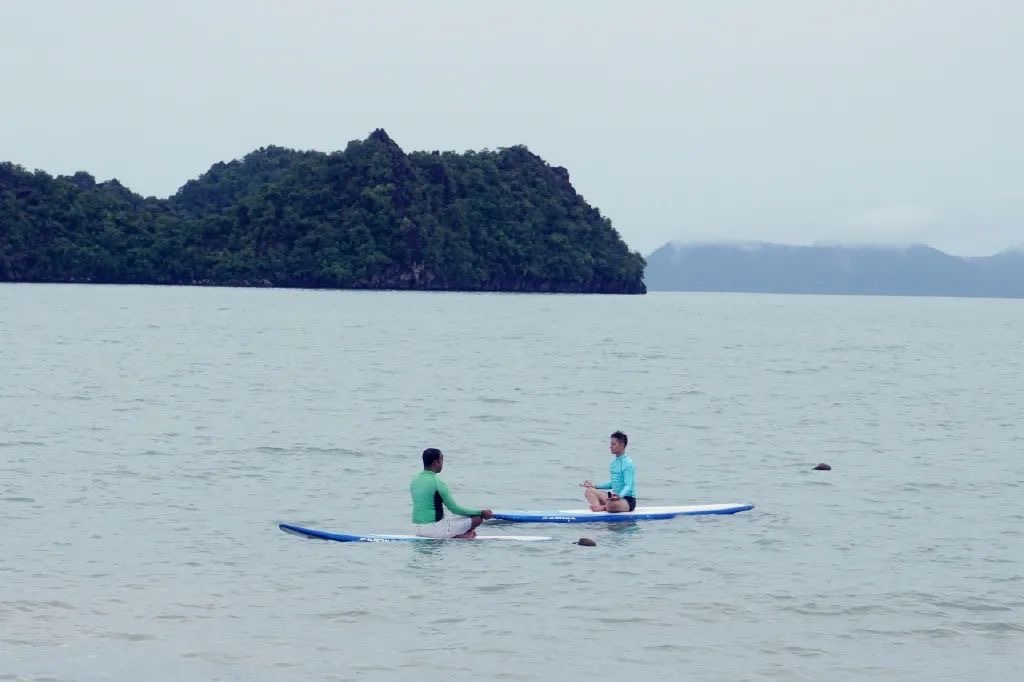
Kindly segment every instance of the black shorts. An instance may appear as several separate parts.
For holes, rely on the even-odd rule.
[[[621,499],[626,500],[629,506],[629,511],[631,512],[635,510],[636,506],[636,498],[631,496],[626,496]]]

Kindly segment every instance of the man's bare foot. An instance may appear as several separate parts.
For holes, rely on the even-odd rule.
[[[472,539],[476,538],[477,534],[475,530],[470,530],[465,533],[454,536],[452,536],[456,539]]]
[[[605,511],[606,509],[605,505],[590,505],[590,510],[596,512],[601,511]]]

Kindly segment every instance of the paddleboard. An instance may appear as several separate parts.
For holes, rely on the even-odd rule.
[[[616,513],[596,512],[585,509],[542,511],[495,511],[493,518],[497,520],[525,523],[569,523],[618,522],[671,519],[680,516],[723,514],[732,514],[753,509],[753,505],[747,504],[730,503],[726,504],[693,505],[687,506],[661,506],[637,507],[634,511]]]
[[[388,543],[399,542],[438,542],[446,539],[429,538],[413,535],[391,534],[351,534],[335,533],[301,527],[290,524],[279,524],[279,528],[283,531],[304,537],[343,542]],[[494,535],[478,535],[471,541],[513,541],[532,542],[553,540],[553,537],[541,536]]]

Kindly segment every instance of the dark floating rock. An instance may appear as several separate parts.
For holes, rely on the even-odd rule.
[[[592,547],[596,546],[596,542],[592,539],[583,537],[585,538],[580,538],[576,544],[583,546],[588,546]]]
[[[820,463],[817,465],[812,469],[817,470],[827,471],[832,469],[833,468],[829,465],[825,463]]]

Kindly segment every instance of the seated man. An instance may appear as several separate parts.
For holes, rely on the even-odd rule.
[[[410,489],[413,505],[412,519],[415,534],[422,537],[473,539],[476,535],[475,528],[479,526],[483,520],[493,518],[491,510],[470,509],[459,506],[452,497],[445,482],[439,476],[443,466],[443,454],[437,448],[427,448],[422,454],[424,470],[411,480]],[[444,507],[451,511],[453,515],[445,516]]]
[[[585,490],[585,496],[592,511],[621,512],[633,511],[636,507],[635,466],[632,460],[625,452],[628,441],[627,436],[619,430],[610,435],[609,449],[614,456],[610,464],[610,478],[608,482],[597,485],[588,480],[580,484]]]

